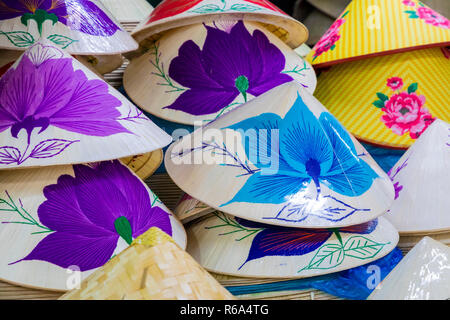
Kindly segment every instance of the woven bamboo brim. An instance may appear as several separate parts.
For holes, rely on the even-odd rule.
[[[314,47],[306,59],[317,68],[324,68],[332,65],[354,60],[389,54],[433,47],[444,47],[450,45],[450,21],[418,0],[405,1],[399,0],[354,0],[347,7]]]
[[[196,199],[193,198],[187,194],[184,194],[174,209],[174,213],[180,221],[184,224],[194,220],[214,211],[216,210],[212,208]]]
[[[0,77],[5,73],[14,62],[15,61],[21,56],[22,52],[14,50],[4,50],[0,49]]]
[[[124,59],[122,55],[119,54],[115,55],[109,55],[95,56],[91,55],[81,56],[75,56],[76,59],[92,70],[102,75],[109,73],[113,71],[122,66]]]
[[[85,1],[70,1],[60,0],[56,6],[46,7],[49,2],[38,1],[30,2],[20,1],[15,8],[2,5],[2,20],[0,20],[0,49],[22,50],[44,39],[73,54],[84,55],[107,55],[118,54],[138,49],[138,44],[120,25],[98,0]]]
[[[212,0],[207,1],[199,0],[192,1],[176,0],[165,0],[154,9],[148,18],[143,20],[131,34],[140,43],[144,40],[149,39],[156,40],[165,32],[175,28],[186,26],[194,24],[209,23],[215,21],[234,19],[256,22],[264,26],[278,37],[289,46],[294,49],[304,43],[308,37],[308,30],[302,23],[286,14],[270,2],[265,0]]]
[[[160,230],[152,227],[147,233],[143,235],[144,239],[137,238],[133,245],[114,258],[90,276],[81,284],[81,288],[70,292],[61,297],[62,300],[187,300],[229,300],[235,298],[223,287],[189,255],[175,244],[163,234],[159,239],[154,239],[159,237]]]
[[[137,174],[140,178],[144,180],[151,176],[159,167],[163,160],[163,150],[159,149],[150,153],[120,159],[122,163],[126,165]]]
[[[448,187],[450,167],[450,124],[440,120],[436,120],[433,124],[428,127],[419,139],[412,145],[391,170],[390,175],[396,189],[396,198],[386,216],[402,235],[426,235],[436,233],[450,233],[450,198],[448,194]]]
[[[11,96],[10,102],[3,105],[3,123],[0,129],[0,169],[9,169],[95,162],[114,159],[152,152],[169,144],[173,140],[168,134],[158,127],[117,90],[110,86],[82,64],[64,51],[43,40],[27,49],[2,78],[5,90],[18,93]],[[21,96],[33,96],[33,99],[19,100]],[[35,85],[16,85],[16,83],[34,83]],[[46,77],[41,76],[45,71]]]
[[[158,117],[169,121],[192,125],[204,124],[213,120],[280,83],[272,84],[268,81],[273,77],[283,76],[284,82],[293,80],[299,82],[313,95],[318,80],[313,68],[289,47],[264,27],[252,21],[244,21],[243,26],[239,21],[231,19],[226,21],[214,21],[210,23],[199,23],[168,31],[157,41],[148,43],[148,52],[131,60],[124,74],[123,83],[128,96],[141,108]],[[231,64],[229,68],[215,68],[215,72],[208,71],[212,66],[191,69],[179,61],[191,60],[192,55],[206,58],[212,48],[207,47],[206,43],[213,43],[217,31],[227,41],[233,41],[237,47],[244,48],[248,47],[255,48],[245,53],[247,58],[234,62],[228,62],[237,51],[224,52],[224,57],[217,56],[214,64],[224,63]],[[251,76],[252,72],[246,74],[247,87],[241,95],[236,88],[235,80],[246,70],[254,69],[253,63],[264,64],[259,70],[264,70],[264,75]],[[276,72],[271,72],[272,65],[269,61],[275,50],[280,60]],[[206,92],[200,96],[197,91],[203,92],[202,85],[207,82],[216,89],[210,92]],[[267,83],[261,84],[258,77],[267,77]],[[227,90],[233,90],[237,93],[228,97]],[[252,86],[260,88],[254,91],[251,90]],[[237,67],[230,67],[235,62]],[[229,38],[235,33],[235,38]],[[246,41],[252,41],[250,46]]]

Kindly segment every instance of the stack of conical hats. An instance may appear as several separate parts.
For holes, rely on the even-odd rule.
[[[170,144],[171,137],[159,128],[121,94],[67,53],[47,41],[40,41],[28,48],[25,52],[0,79],[0,178],[2,189],[0,196],[1,223],[0,236],[2,261],[0,265],[0,278],[5,281],[29,287],[63,291],[70,289],[75,279],[79,281],[120,253],[136,238],[152,227],[158,227],[182,248],[186,247],[186,236],[183,226],[141,180],[127,167],[116,159],[151,152]]]
[[[450,54],[446,48],[450,43],[450,21],[421,2],[416,0],[407,1],[397,0],[353,0],[316,45],[307,58],[315,68],[323,70],[318,80],[316,96],[337,118],[347,129],[359,139],[374,144],[394,148],[407,148],[417,139],[436,118],[450,122],[450,113],[448,108],[450,104],[448,75],[450,71]]]
[[[211,121],[241,104],[248,101],[281,84],[296,80],[313,93],[316,85],[316,78],[313,68],[293,51],[307,40],[308,33],[306,28],[299,22],[284,13],[268,1],[262,0],[191,1],[173,0],[166,0],[157,6],[148,18],[136,27],[132,35],[140,44],[140,49],[134,56],[124,74],[124,88],[132,100],[143,109],[160,118],[174,122],[192,125]]]
[[[394,199],[394,189],[391,180],[377,165],[367,152],[324,107],[298,82],[289,82],[268,91],[172,144],[166,152],[165,161],[166,168],[173,181],[189,195],[216,210],[212,213],[187,223],[188,243],[187,251],[206,269],[215,273],[258,278],[300,278],[335,272],[358,266],[380,258],[393,250],[398,241],[398,231],[382,215],[389,209]]]
[[[402,236],[408,237],[407,241],[413,244],[418,241],[425,235],[431,236],[447,244],[450,244],[450,217],[449,213],[450,201],[448,194],[448,186],[450,167],[450,124],[437,119],[406,152],[388,174],[393,181],[396,193],[395,200],[386,217],[392,222]]]
[[[109,72],[119,67],[123,61],[122,53],[136,50],[138,45],[127,32],[123,30],[120,24],[99,0],[80,1],[76,0],[49,0],[37,1],[15,0],[4,0],[0,9],[0,48],[15,51],[22,51],[43,38],[59,48],[66,50],[87,66],[100,74]]]

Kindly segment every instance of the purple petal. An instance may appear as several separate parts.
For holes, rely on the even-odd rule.
[[[230,34],[226,32],[213,27],[207,27],[207,36],[203,48],[202,56],[207,67],[206,71],[210,74],[210,77],[214,79],[224,87],[231,88],[235,88],[235,81],[239,76],[243,75],[247,77],[250,84],[257,75],[261,73],[261,65],[256,63],[251,59],[255,58],[248,51],[246,42],[250,40],[248,32],[240,20],[233,28]]]
[[[94,168],[84,165],[73,165],[75,176],[75,191],[78,201],[79,206],[84,215],[94,224],[116,233],[114,224],[115,220],[121,216],[127,217],[129,213],[128,199],[115,185],[111,183],[109,179],[100,167]],[[130,194],[134,191],[129,190]]]
[[[258,82],[257,84],[252,84],[249,88],[248,93],[249,93],[255,96],[258,96],[264,93],[269,90],[285,83],[289,82],[293,80],[289,75],[278,73],[280,74],[273,74],[269,76],[266,79],[261,76],[260,80],[264,79],[265,81]]]
[[[106,13],[102,11],[99,7],[89,0],[66,0],[68,19],[66,23],[71,29],[80,31],[87,34],[97,36],[111,36],[121,29],[117,24],[110,19]]]
[[[258,233],[254,238],[247,258],[243,266],[248,262],[252,260],[268,256],[300,256],[311,252],[315,250],[325,243],[332,234],[332,232],[327,230],[314,230],[276,227],[270,227]]]
[[[191,40],[189,40],[180,47],[178,56],[172,60],[169,69],[169,76],[183,86],[190,88],[200,88],[223,89],[223,87],[219,84],[207,73],[203,64],[200,48]]]
[[[236,89],[231,89],[231,91],[223,91],[207,89],[199,89],[195,88],[187,91],[180,95],[174,103],[166,107],[165,108],[183,111],[193,115],[205,115],[215,113],[227,106],[239,95],[239,91]]]
[[[64,175],[58,178],[57,184],[46,186],[43,192],[47,200],[38,207],[38,216],[41,223],[52,230],[83,236],[94,237],[102,237],[114,235],[116,233],[97,225],[92,221],[88,219],[79,206],[75,188],[76,182],[74,177],[68,175]]]
[[[78,266],[81,271],[91,270],[99,267],[105,264],[111,257],[117,245],[119,235],[99,238],[93,238],[61,232],[56,232],[47,236],[42,240],[38,244],[29,255],[15,263],[26,260],[40,260],[55,264],[63,268],[67,268],[71,266]]]
[[[39,106],[34,110],[30,110],[31,114],[41,117],[51,117],[63,107],[70,103],[72,97],[77,84],[77,80],[73,75],[74,73],[71,59],[66,58],[62,59],[51,59],[43,61],[35,71],[42,80],[40,90],[43,94],[43,98]],[[26,54],[24,58],[28,59]]]
[[[0,120],[6,118],[10,120],[14,119],[15,121],[19,122],[28,116],[33,115],[34,111],[38,108],[43,98],[44,93],[42,89],[44,85],[44,81],[41,75],[37,72],[36,68],[25,54],[15,69],[11,69],[1,78],[2,82],[0,99],[1,103],[0,116]]]
[[[169,235],[172,236],[172,227],[170,221],[169,214],[159,207],[153,207],[146,211],[140,210],[140,214],[136,217],[139,219],[134,219],[132,224],[133,232],[133,238],[135,238],[142,234],[152,227],[156,226]]]
[[[120,124],[117,120],[121,113],[116,109],[122,102],[108,92],[108,85],[101,80],[88,80],[83,71],[77,70],[72,75],[73,81],[69,84],[74,87],[74,92],[69,102],[50,117],[50,123],[55,126],[67,130],[87,135],[98,136],[107,136],[118,133],[129,131]]]
[[[18,17],[30,11],[27,9],[23,0],[0,0],[0,20],[12,19],[13,18]]]

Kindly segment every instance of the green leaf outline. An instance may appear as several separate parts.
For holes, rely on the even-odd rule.
[[[388,243],[379,243],[361,235],[356,235],[351,237],[345,242],[344,247],[344,252],[345,256],[352,257],[357,259],[364,260],[370,259],[375,257]]]
[[[17,47],[27,47],[33,44],[34,44],[35,40],[33,36],[29,33],[24,31],[20,31],[6,32],[0,31],[0,35],[5,35],[10,42]],[[19,36],[21,35],[29,37],[26,39],[22,37]]]
[[[258,7],[253,5],[243,4],[233,4],[229,9],[229,10],[234,11],[243,11],[252,12],[257,11],[262,9]]]
[[[223,9],[218,6],[219,5],[213,4],[207,4],[200,7],[190,11],[190,12],[195,13],[200,13],[198,14],[206,13],[223,12]]]
[[[298,271],[298,273],[305,270],[309,270],[316,269],[325,270],[334,268],[340,265],[343,261],[345,256],[344,247],[340,244],[326,244],[319,248],[318,250],[307,266],[302,269]],[[322,264],[330,258],[330,262],[325,267],[321,267]],[[335,254],[338,254],[337,258],[332,261]]]

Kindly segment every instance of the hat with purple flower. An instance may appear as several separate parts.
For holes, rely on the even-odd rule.
[[[176,29],[165,34],[158,40],[152,43],[149,51],[140,57],[132,60],[124,74],[124,87],[130,97],[140,106],[149,112],[161,118],[178,123],[193,124],[210,122],[223,114],[277,86],[292,81],[297,81],[312,94],[316,85],[316,76],[312,67],[275,35],[258,23],[242,20],[218,20],[213,22],[196,24]]]
[[[67,49],[70,53],[79,54],[114,54],[131,51],[137,49],[137,44],[104,7],[100,1],[90,0],[41,0],[37,1],[21,0],[0,0],[0,47],[16,50],[26,48],[37,42],[40,38],[44,38],[60,48]]]
[[[82,163],[114,159],[150,152],[163,147],[171,142],[171,137],[159,128],[117,91],[69,55],[45,40],[34,44],[21,57],[0,79],[0,169]]]

